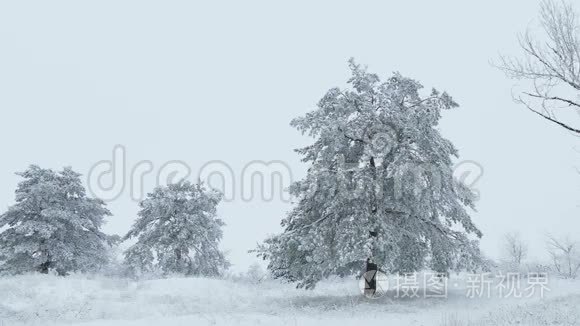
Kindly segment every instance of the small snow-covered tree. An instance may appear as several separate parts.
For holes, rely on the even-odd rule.
[[[504,249],[506,257],[510,263],[514,265],[514,267],[519,267],[523,261],[526,257],[528,252],[528,247],[526,243],[520,238],[519,234],[515,233],[509,233],[504,236]]]
[[[25,171],[17,174],[25,179],[18,184],[16,191],[16,203],[0,216],[0,228],[5,228],[0,234],[0,256],[4,263],[0,267],[4,272],[17,273],[36,271],[46,273],[50,270],[54,270],[61,275],[74,271],[93,271],[107,263],[109,243],[110,238],[100,231],[105,216],[111,215],[102,200],[87,197],[78,173],[67,167],[58,172],[32,165]]]
[[[376,74],[369,73],[351,60],[352,76],[349,81],[350,89],[331,88],[318,103],[318,109],[292,121],[292,126],[315,138],[314,144],[297,150],[310,165],[306,178],[291,185],[290,191],[298,203],[282,222],[284,232],[267,240],[255,250],[259,256],[269,261],[269,267],[274,277],[297,281],[299,287],[311,288],[321,279],[330,275],[350,275],[361,271],[366,264],[387,272],[409,273],[426,266],[444,274],[454,268],[473,268],[481,261],[477,241],[468,237],[469,232],[481,237],[480,232],[472,222],[466,209],[473,208],[474,195],[471,190],[453,178],[453,157],[457,156],[457,151],[450,141],[442,137],[437,127],[442,111],[458,107],[449,95],[434,90],[426,96],[420,94],[421,86],[418,82],[396,73],[382,83]]]
[[[550,255],[554,269],[561,277],[566,278],[575,279],[580,271],[580,246],[578,242],[566,237],[558,239],[558,238],[552,236],[548,236],[547,246],[549,255]]]
[[[246,271],[245,278],[250,282],[256,284],[262,282],[266,277],[267,279],[267,275],[262,268],[260,264],[256,263],[252,263],[248,268],[247,273]]]
[[[124,239],[137,238],[137,242],[125,252],[125,261],[133,273],[153,272],[158,270],[166,274],[175,273],[186,275],[197,275],[212,276],[221,275],[229,265],[223,254],[217,247],[222,237],[222,231],[223,221],[217,217],[216,208],[222,198],[221,193],[213,190],[207,190],[203,184],[193,184],[186,181],[158,187],[139,204],[141,209],[138,214],[138,218]]]

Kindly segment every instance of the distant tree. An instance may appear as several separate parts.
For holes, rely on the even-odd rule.
[[[521,266],[522,262],[526,257],[528,252],[528,248],[527,246],[517,233],[509,233],[504,236],[504,250],[506,257],[510,263],[516,266]]]
[[[577,277],[580,270],[580,250],[578,242],[570,240],[569,238],[564,238],[558,239],[552,236],[548,236],[547,245],[549,254],[551,258],[554,269],[561,277],[573,279]]]
[[[102,200],[87,197],[78,173],[67,167],[58,172],[32,165],[25,171],[17,174],[25,179],[18,184],[16,191],[16,204],[9,207],[8,211],[0,215],[0,228],[5,228],[0,234],[0,256],[3,262],[0,267],[3,272],[18,273],[36,271],[47,274],[52,269],[61,275],[76,271],[94,271],[107,263],[109,242],[114,240],[100,231],[105,216],[111,215]]]
[[[282,222],[283,232],[266,240],[256,251],[259,256],[270,261],[268,266],[274,277],[297,281],[299,287],[312,288],[320,280],[330,275],[351,275],[373,267],[388,272],[410,273],[426,266],[444,274],[454,268],[473,268],[479,257],[478,243],[468,237],[469,232],[480,237],[480,232],[472,222],[466,209],[473,208],[475,197],[471,190],[453,178],[452,159],[458,153],[450,141],[442,137],[437,127],[442,111],[458,107],[448,94],[433,90],[426,97],[420,94],[421,85],[416,81],[395,73],[384,82],[350,60],[352,75],[349,81],[351,89],[331,88],[318,103],[318,109],[292,121],[292,126],[316,139],[313,144],[297,150],[310,165],[306,178],[291,185],[290,191],[297,201],[296,205]]]
[[[267,276],[267,275],[262,268],[260,264],[256,263],[254,263],[249,266],[245,276],[249,282],[256,284],[262,282]]]
[[[499,66],[510,78],[529,81],[530,85],[528,89],[515,96],[516,100],[541,117],[566,129],[576,134],[580,134],[580,127],[565,121],[556,115],[555,111],[580,111],[580,27],[577,15],[571,5],[565,2],[543,1],[540,12],[540,19],[543,33],[536,35],[529,29],[524,35],[519,37],[519,44],[524,56],[520,59],[502,56]]]
[[[175,273],[186,275],[197,275],[212,276],[221,275],[229,265],[223,254],[217,247],[222,236],[222,227],[224,223],[216,216],[216,208],[223,197],[219,192],[207,189],[201,184],[193,184],[186,181],[158,187],[139,204],[141,209],[138,214],[138,218],[124,239],[137,238],[137,243],[130,247],[125,254],[125,262],[134,273],[151,272],[158,270],[166,274]]]

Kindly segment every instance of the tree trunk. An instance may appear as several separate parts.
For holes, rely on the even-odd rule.
[[[48,274],[50,267],[52,266],[51,257],[50,253],[46,250],[45,250],[42,252],[46,254],[46,259],[44,263],[40,264],[39,268],[38,266],[38,271],[43,274]]]
[[[175,248],[174,251],[176,257],[176,261],[179,262],[181,261],[182,255],[181,249],[177,248]]]
[[[43,263],[39,266],[39,272],[43,274],[48,274],[49,269],[50,265],[50,263],[51,262],[47,261]]]
[[[367,258],[366,264],[365,283],[365,296],[374,296],[376,292],[377,288],[377,282],[376,278],[378,269],[376,263],[373,259],[375,252],[374,243],[373,239],[373,248],[371,248],[371,257]],[[375,162],[374,157],[370,157],[370,164],[371,172],[373,176],[373,184],[371,204],[372,205],[370,211],[373,218],[373,222],[377,223],[376,222],[377,207],[375,190],[377,176],[376,175],[376,166]],[[378,235],[378,231],[375,226],[373,229],[369,231],[369,236],[372,238],[376,238]]]
[[[377,286],[376,282],[377,282],[376,278],[378,267],[377,269],[377,264],[373,263],[371,259],[369,258],[368,257],[366,264],[366,271],[364,275],[365,281],[364,295],[368,297],[370,297],[374,296],[376,292]]]

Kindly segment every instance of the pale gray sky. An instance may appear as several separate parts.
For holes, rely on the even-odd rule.
[[[518,231],[531,243],[532,255],[542,258],[545,232],[579,234],[580,177],[574,169],[579,163],[578,139],[540,119],[511,101],[512,82],[488,63],[500,53],[517,53],[516,34],[531,24],[538,11],[538,2],[526,0],[510,1],[474,1],[296,1],[281,4],[270,1],[197,1],[87,1],[7,1],[0,3],[0,91],[2,159],[0,163],[0,206],[3,210],[14,201],[13,191],[19,179],[14,174],[32,163],[54,168],[69,165],[85,175],[93,163],[110,158],[114,144],[126,146],[129,165],[141,160],[150,160],[158,167],[170,160],[184,160],[195,170],[210,160],[224,160],[238,173],[251,160],[283,160],[291,166],[295,178],[302,178],[306,169],[292,149],[311,142],[288,125],[292,118],[310,111],[328,88],[343,85],[348,77],[347,61],[350,56],[384,77],[395,71],[417,79],[425,86],[448,91],[462,107],[446,114],[441,129],[459,148],[462,159],[478,161],[485,171],[476,186],[482,195],[474,219],[485,235],[481,247],[492,257],[500,254],[499,240],[505,231]],[[222,243],[237,270],[243,270],[255,259],[245,252],[268,235],[279,230],[279,223],[290,206],[277,200],[270,203],[237,201],[221,205],[220,212],[227,225]],[[133,221],[138,207],[126,194],[108,205],[114,214],[108,221],[106,232],[125,233]]]

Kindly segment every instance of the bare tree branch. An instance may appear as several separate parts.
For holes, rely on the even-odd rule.
[[[576,134],[580,135],[580,127],[574,127],[568,122],[563,122],[554,115],[553,110],[566,108],[580,110],[580,27],[578,17],[571,5],[563,1],[558,3],[550,0],[543,0],[540,11],[540,20],[544,41],[540,43],[530,29],[518,37],[519,45],[524,54],[523,58],[513,58],[501,56],[499,66],[509,78],[531,81],[532,85],[532,91],[522,91],[521,96],[517,96],[516,100],[524,105],[531,111],[545,119]]]
[[[554,118],[553,118],[546,114],[544,114],[534,109],[529,105],[525,102],[523,100],[519,99],[520,102],[526,106],[529,110],[538,115],[549,121],[550,121],[568,130],[580,135],[580,129],[575,128],[568,125]]]

